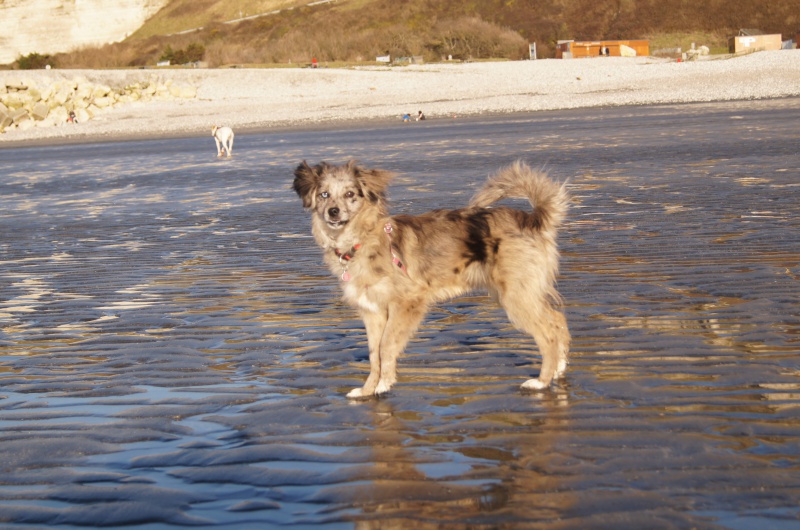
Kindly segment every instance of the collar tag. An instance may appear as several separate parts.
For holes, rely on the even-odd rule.
[[[350,249],[343,253],[337,248],[333,248],[335,255],[339,258],[339,263],[342,269],[342,273],[340,277],[342,281],[347,282],[351,280],[351,276],[348,271],[349,265],[349,261],[354,258],[356,252],[361,246],[361,244],[356,244]]]

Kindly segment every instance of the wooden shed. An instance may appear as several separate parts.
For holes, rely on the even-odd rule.
[[[650,52],[649,47],[649,41],[645,40],[611,40],[589,41],[559,41],[556,50],[556,58],[577,58],[611,56],[627,56],[631,55],[640,56],[649,56]]]
[[[761,34],[759,35],[741,35],[729,38],[729,53],[736,53],[757,51],[778,50],[782,49],[782,34],[777,34],[765,35]]]

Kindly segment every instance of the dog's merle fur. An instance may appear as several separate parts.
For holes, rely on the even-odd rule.
[[[322,162],[311,167],[304,161],[295,169],[293,187],[312,214],[312,233],[323,251],[325,262],[340,280],[345,300],[357,309],[364,322],[368,338],[370,373],[364,385],[349,392],[349,398],[363,398],[388,392],[396,382],[396,361],[431,305],[478,288],[487,288],[507,313],[513,325],[534,337],[543,359],[539,377],[523,382],[522,389],[543,390],[566,371],[570,337],[555,284],[558,268],[557,230],[564,218],[569,200],[565,188],[543,174],[518,161],[491,176],[465,209],[435,210],[418,216],[388,214],[385,193],[393,174],[382,170],[361,168],[354,160],[339,166]],[[489,205],[507,197],[525,198],[533,205],[533,212]]]

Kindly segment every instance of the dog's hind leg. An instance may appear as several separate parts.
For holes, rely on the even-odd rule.
[[[542,357],[542,364],[539,377],[525,381],[522,385],[523,389],[538,390],[548,388],[553,380],[562,377],[567,367],[570,338],[569,333],[564,315],[547,301],[527,293],[525,288],[519,288],[499,293],[499,302],[506,311],[511,322],[519,329],[531,335],[535,341]]]
[[[565,315],[560,311],[556,309],[551,310],[552,319],[551,323],[554,329],[554,334],[556,335],[558,344],[556,368],[553,379],[558,380],[565,374],[569,360],[568,358],[571,339]]]
[[[521,385],[523,389],[536,390],[548,388],[553,380],[557,380],[564,375],[568,361],[568,354],[570,338],[564,315],[559,311],[550,307],[544,307],[540,312],[539,318],[530,322],[525,326],[524,330],[531,334],[536,342],[542,357],[542,364],[539,377],[527,380]]]

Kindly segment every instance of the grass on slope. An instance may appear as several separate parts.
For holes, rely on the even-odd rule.
[[[308,4],[311,0],[241,0],[233,2],[229,0],[172,0],[167,5],[145,22],[145,24],[128,39],[137,40],[159,35],[168,35],[205,26],[212,22],[222,22],[279,10],[297,7]]]

